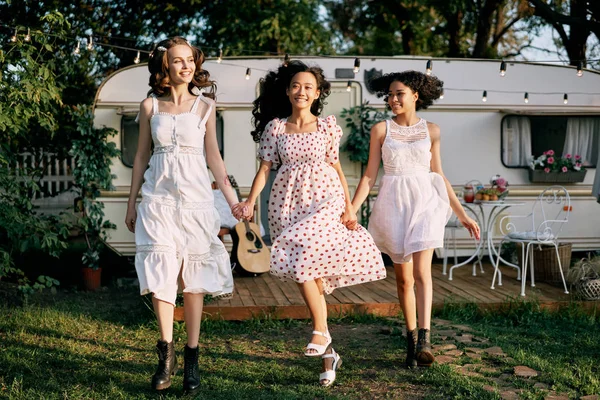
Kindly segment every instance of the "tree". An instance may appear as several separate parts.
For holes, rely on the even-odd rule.
[[[534,7],[534,14],[541,19],[552,26],[557,33],[570,61],[570,64],[576,66],[580,62],[586,65],[587,47],[588,38],[593,34],[597,40],[600,40],[600,1],[576,0],[561,0],[549,2],[545,0],[528,0]]]

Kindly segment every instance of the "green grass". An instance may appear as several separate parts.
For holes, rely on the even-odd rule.
[[[258,319],[242,322],[204,321],[202,327],[200,366],[203,384],[197,398],[210,399],[500,399],[499,394],[484,390],[486,379],[461,375],[453,365],[442,365],[427,369],[408,370],[403,368],[405,342],[400,332],[400,321],[369,316],[359,316],[352,318],[333,319],[330,323],[335,348],[342,356],[344,364],[333,387],[326,389],[317,386],[321,360],[300,355],[311,331],[308,321]],[[158,395],[149,388],[149,381],[156,365],[154,348],[157,338],[157,329],[153,314],[141,298],[132,290],[112,289],[99,293],[60,292],[56,295],[44,294],[31,299],[24,308],[0,308],[0,398],[17,399],[115,399],[178,398],[182,396],[181,372],[176,376],[172,387]],[[517,361],[543,371],[541,382],[555,381],[556,389],[574,395],[598,392],[599,369],[594,363],[598,350],[598,320],[573,310],[559,315],[536,311],[534,305],[519,304],[504,316],[481,313],[469,307],[445,309],[441,315],[458,323],[468,323],[491,339],[490,345],[500,345]],[[179,322],[175,327],[176,347],[180,356],[185,342],[185,325]],[[540,391],[531,387],[533,383],[518,380],[515,384],[525,388],[524,398],[543,398]],[[567,335],[567,325],[577,334],[577,338]],[[547,344],[539,344],[541,337]]]

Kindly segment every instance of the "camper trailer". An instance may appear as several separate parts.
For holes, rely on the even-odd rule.
[[[321,65],[332,84],[332,90],[324,110],[324,115],[335,114],[342,129],[347,128],[339,113],[364,101],[383,111],[385,107],[384,100],[369,92],[366,82],[375,74],[406,70],[428,71],[444,81],[444,96],[428,109],[420,112],[421,117],[439,124],[442,134],[442,161],[445,174],[459,194],[467,181],[475,180],[489,185],[490,177],[499,174],[510,183],[508,199],[523,202],[524,206],[508,208],[507,213],[526,214],[538,195],[548,184],[530,183],[528,171],[528,156],[552,149],[559,152],[568,147],[575,153],[580,153],[587,164],[587,173],[583,182],[565,184],[571,196],[572,211],[561,235],[563,241],[573,243],[573,250],[594,250],[600,248],[600,206],[591,193],[600,151],[600,73],[585,70],[581,76],[574,67],[515,62],[507,62],[501,72],[501,62],[493,60],[437,59],[413,57],[390,57],[362,58],[359,71],[354,73],[354,57],[301,57],[302,62]],[[122,255],[132,255],[135,251],[134,236],[123,223],[131,178],[132,165],[136,149],[138,131],[135,119],[140,104],[149,90],[147,65],[140,64],[117,71],[106,79],[99,88],[94,105],[95,125],[114,128],[119,132],[112,139],[121,151],[121,157],[113,160],[112,168],[115,190],[103,192],[100,201],[104,202],[107,219],[117,224],[117,229],[110,232],[109,245]],[[258,166],[257,147],[250,134],[252,101],[257,97],[260,78],[280,65],[282,58],[231,58],[218,61],[209,58],[204,65],[216,82],[218,114],[217,131],[220,147],[229,173],[235,177],[243,197],[247,194]],[[352,195],[361,177],[361,166],[350,161],[342,151],[342,164]],[[471,253],[475,245],[465,232],[458,231],[458,248]],[[266,202],[269,192],[265,188],[256,215],[266,227]]]

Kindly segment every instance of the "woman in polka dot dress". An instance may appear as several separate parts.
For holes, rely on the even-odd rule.
[[[407,366],[430,366],[434,361],[430,340],[430,326],[433,287],[431,273],[433,249],[443,246],[444,227],[453,211],[472,236],[479,238],[479,228],[474,220],[467,215],[442,171],[440,152],[440,130],[437,125],[418,117],[416,112],[431,105],[442,94],[442,83],[438,78],[414,71],[386,74],[370,82],[371,89],[386,100],[395,118],[374,125],[371,131],[370,152],[367,168],[353,199],[353,207],[358,208],[367,197],[377,178],[379,167],[382,161],[385,173],[380,182],[379,191],[369,222],[369,229],[381,251],[389,255],[394,263],[398,295],[406,324],[407,334]],[[417,313],[419,318],[417,332]]]
[[[269,221],[271,236],[275,238],[271,251],[271,273],[279,278],[296,282],[310,311],[313,322],[313,336],[305,351],[305,356],[324,356],[324,372],[321,376],[321,385],[328,386],[333,382],[340,357],[330,348],[331,340],[327,326],[327,309],[324,294],[328,294],[337,288],[386,278],[386,272],[380,253],[367,230],[356,223],[356,215],[351,203],[346,181],[338,157],[342,132],[333,115],[323,119],[318,117],[323,107],[323,101],[330,93],[330,83],[326,81],[320,68],[315,66],[309,67],[300,61],[293,61],[268,74],[261,83],[261,96],[255,100],[253,110],[255,129],[252,133],[254,140],[260,143],[259,152],[261,163],[247,200],[234,207],[236,217],[250,218],[257,198],[264,187],[272,165],[280,165],[269,199]]]

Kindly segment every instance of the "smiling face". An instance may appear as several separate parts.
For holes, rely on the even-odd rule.
[[[168,62],[169,76],[171,85],[188,84],[192,81],[196,67],[196,65],[191,47],[187,45],[177,45],[168,49]]]
[[[299,72],[292,77],[291,81],[286,93],[291,103],[293,108],[302,109],[312,107],[313,101],[319,97],[320,93],[318,86],[316,77],[311,72]]]
[[[418,98],[418,93],[413,92],[410,88],[400,81],[395,81],[390,84],[387,98],[387,102],[392,112],[396,115],[416,110],[416,102]]]

